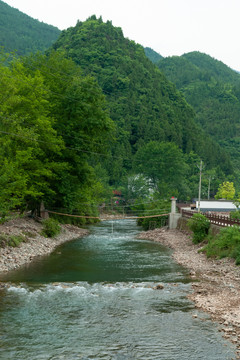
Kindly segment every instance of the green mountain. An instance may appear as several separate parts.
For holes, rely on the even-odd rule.
[[[25,202],[33,205],[42,199],[51,206],[84,211],[82,204],[100,201],[103,193],[109,194],[109,184],[115,188],[123,188],[129,199],[146,198],[150,186],[161,197],[165,198],[174,195],[181,195],[184,199],[196,196],[198,184],[198,166],[201,158],[215,179],[215,190],[225,177],[233,174],[230,158],[217,142],[205,132],[202,125],[196,123],[194,110],[186,101],[185,97],[146,55],[146,50],[140,45],[125,38],[120,28],[113,27],[111,21],[105,22],[93,16],[84,22],[78,22],[76,26],[63,31],[55,43],[43,55],[35,54],[21,58],[21,62],[13,63],[6,69],[3,63],[1,70],[5,80],[2,93],[5,109],[2,125],[2,135],[5,152],[2,151],[3,160],[7,156],[14,166],[10,169],[7,162],[2,174],[9,173],[3,179],[2,187],[7,189],[2,202],[6,205],[10,194],[16,192],[15,207]],[[35,132],[36,137],[40,139],[49,133],[62,149],[55,147],[55,153],[50,148],[45,150],[39,148],[34,154],[34,173],[30,154],[33,150],[30,143],[27,152],[29,159],[21,155],[21,160],[9,150],[18,149],[14,144],[18,139],[9,141],[4,137],[16,133],[16,127],[21,133]],[[38,42],[22,42],[24,35],[19,41],[18,55],[43,49]],[[36,118],[33,110],[28,123],[22,109],[29,115],[30,103],[34,107],[35,102],[29,100],[35,92],[35,83],[39,85],[39,94],[35,98],[39,103],[39,112]],[[13,9],[17,15],[26,19],[25,26],[31,19],[33,30],[29,30],[29,34],[35,34],[35,27],[44,25]],[[15,81],[16,85],[11,87],[12,96],[10,103],[4,95],[9,89],[9,77]],[[23,190],[8,188],[7,183],[20,184]],[[23,23],[19,22],[14,25],[17,33],[21,34]],[[47,116],[49,126],[47,134],[42,122]],[[161,56],[150,49],[147,53],[156,59]],[[44,162],[42,172],[38,172],[38,162]],[[21,84],[28,78],[26,93]],[[25,153],[24,145],[20,142],[16,145]],[[194,73],[198,65],[192,64],[193,69],[189,72]],[[29,184],[33,184],[33,192],[29,194]],[[24,104],[15,107],[16,99]],[[24,199],[20,200],[18,194],[24,194]],[[3,8],[10,9],[2,1]],[[6,41],[9,47],[12,41]],[[12,181],[18,175],[17,182]],[[41,129],[37,126],[40,120]]]
[[[44,23],[34,19],[14,8],[10,6],[2,1],[0,1],[0,46],[3,47],[5,52],[11,52],[16,51],[17,55],[24,55],[31,52],[43,51],[50,47],[54,41],[58,38],[60,31],[59,29],[55,27]]]
[[[160,54],[156,52],[152,49],[148,47],[145,47],[144,50],[146,56],[155,64],[156,64],[163,58]]]
[[[198,52],[192,52],[179,57],[177,56],[161,59],[158,64],[159,69],[164,72],[168,79],[173,82],[185,97],[187,101],[194,109],[196,113],[196,121],[208,135],[218,142],[225,151],[229,153],[237,168],[239,168],[240,162],[240,75],[221,62],[216,60],[205,54]]]
[[[193,151],[200,155],[210,167],[220,165],[226,173],[232,170],[228,159],[219,146],[210,139],[196,124],[194,119],[195,115],[183,96],[166,78],[146,56],[142,46],[125,38],[120,28],[113,27],[112,22],[103,23],[102,18],[98,19],[94,16],[84,22],[80,22],[75,26],[62,32],[57,42],[53,45],[53,49],[62,52],[79,64],[86,75],[92,75],[96,78],[108,101],[111,117],[117,126],[116,136],[117,140],[112,152],[113,156],[109,169],[112,180],[117,181],[128,166],[124,161],[114,160],[120,153],[123,158],[130,158],[137,150],[150,141],[158,141],[173,142],[186,153]]]
[[[213,58],[210,56],[206,54],[196,51],[195,51],[183,55],[182,57],[188,60],[193,64],[203,71],[204,71],[210,74],[220,81],[221,81],[230,82],[228,81],[235,82],[240,77],[236,76],[236,72],[222,62]]]

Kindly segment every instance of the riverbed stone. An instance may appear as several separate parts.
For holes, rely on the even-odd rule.
[[[201,252],[202,244],[193,244],[191,236],[188,231],[170,230],[164,231],[160,228],[141,233],[137,238],[152,240],[160,243],[174,250],[172,256],[176,262],[188,269],[191,274],[190,276],[195,275],[194,281],[198,280],[198,283],[192,283],[192,293],[187,297],[195,303],[195,307],[205,311],[210,314],[213,320],[222,323],[226,322],[227,329],[233,329],[229,331],[220,330],[226,335],[229,335],[229,339],[235,344],[235,339],[238,338],[237,346],[240,346],[240,284],[239,280],[240,276],[240,267],[235,265],[235,260],[227,258],[215,260],[207,258],[205,254]]]
[[[34,237],[30,236],[26,242],[22,242],[19,247],[12,247],[0,248],[0,273],[15,269],[33,260],[38,256],[46,255],[50,253],[58,246],[64,242],[84,236],[89,232],[85,229],[81,229],[75,226],[66,224],[67,225],[61,225],[62,231],[56,238],[46,238],[40,235],[42,228],[42,224],[31,219],[25,218],[10,220],[10,223],[0,225],[0,234],[4,234],[7,232],[11,235],[22,235],[22,231],[25,231],[31,234],[34,232]]]

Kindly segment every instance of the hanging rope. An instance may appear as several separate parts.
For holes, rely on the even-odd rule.
[[[46,212],[58,215],[66,216],[71,217],[81,218],[92,219],[96,219],[101,221],[116,220],[122,220],[135,219],[152,218],[167,216],[169,215],[168,213],[164,214],[155,215],[141,216],[127,216],[116,218],[103,219],[99,217],[88,216],[80,215],[75,215],[63,213],[56,212],[48,210],[45,210]]]
[[[48,210],[45,210],[46,212],[59,215],[73,217],[81,218],[96,219],[101,220],[100,217],[87,216],[81,215],[83,216],[79,215],[75,215],[63,213],[56,212]]]

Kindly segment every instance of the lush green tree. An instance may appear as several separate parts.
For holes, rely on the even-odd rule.
[[[218,258],[222,259],[227,257],[235,259],[236,265],[240,265],[240,237],[239,226],[235,226],[231,227],[227,227],[221,228],[220,232],[215,236],[208,236],[208,243],[202,248],[202,252],[206,253],[207,257],[211,257]]]
[[[142,226],[144,230],[147,230],[161,227],[166,226],[168,219],[168,213],[169,215],[171,205],[170,204],[170,199],[158,199],[154,198],[150,201],[139,205],[135,205],[130,209],[133,210],[140,217],[137,221],[138,225]],[[160,216],[154,217],[156,216],[154,215],[162,215]]]
[[[38,56],[30,60],[29,69],[36,68],[43,74],[44,82],[49,89],[50,93],[50,99],[52,106],[52,114],[56,120],[54,124],[54,128],[64,141],[65,149],[61,155],[60,160],[65,162],[69,165],[59,173],[58,180],[53,186],[58,194],[55,198],[55,206],[67,208],[69,212],[78,209],[82,211],[88,210],[84,204],[98,201],[101,197],[101,185],[95,174],[94,169],[98,164],[102,155],[108,155],[106,150],[113,137],[114,129],[113,123],[109,117],[104,96],[100,88],[92,77],[88,76],[83,76],[81,69],[72,61],[65,58],[59,53],[53,52],[47,56]]]
[[[233,182],[225,181],[219,186],[217,194],[215,196],[216,199],[222,199],[233,200],[235,195],[235,188]]]
[[[96,78],[104,93],[108,102],[111,118],[115,123],[117,128],[116,135],[116,143],[111,146],[111,157],[101,162],[110,174],[110,184],[119,184],[131,170],[131,160],[139,148],[151,141],[166,142],[174,142],[185,154],[193,151],[199,155],[209,167],[215,167],[219,163],[225,172],[232,172],[228,157],[223,152],[220,147],[197,126],[194,119],[195,113],[181,94],[149,60],[145,55],[144,50],[141,46],[125,38],[120,28],[113,27],[111,22],[104,23],[101,18],[97,19],[95,15],[84,22],[80,22],[75,26],[63,32],[53,47],[58,52],[64,53],[82,68],[85,74],[90,74]]]
[[[196,213],[188,220],[187,225],[189,228],[193,233],[193,243],[195,243],[196,244],[201,242],[207,237],[210,226],[210,222],[208,218],[207,218],[203,215],[198,213],[197,215]]]
[[[194,109],[196,113],[196,121],[201,127],[214,141],[211,146],[205,147],[201,145],[199,149],[194,151],[199,154],[206,164],[216,167],[218,162],[225,174],[232,174],[228,158],[233,162],[235,172],[239,167],[240,162],[239,149],[239,140],[240,136],[239,132],[240,106],[240,74],[230,68],[221,62],[216,60],[205,54],[198,52],[192,52],[179,57],[177,56],[161,59],[158,63],[159,68],[163,71],[169,80],[173,82],[185,97],[188,102]],[[219,161],[215,160],[219,153]]]
[[[128,176],[126,180],[127,180],[127,188],[125,192],[126,192],[126,199],[131,202],[131,201],[135,200],[136,201],[142,201],[150,199],[151,196],[153,192],[152,184],[151,181],[142,174],[140,174],[136,175]]]
[[[10,208],[27,206],[31,208],[37,208],[43,200],[48,208],[54,207],[64,209],[69,212],[76,210],[85,214],[96,212],[96,207],[85,206],[94,202],[100,201],[105,190],[95,173],[94,168],[97,164],[97,159],[93,160],[93,156],[96,152],[103,153],[114,126],[107,113],[104,97],[95,80],[89,76],[83,76],[79,68],[70,60],[65,59],[59,54],[52,53],[49,57],[41,55],[26,58],[24,62],[16,61],[8,68],[0,66],[0,96],[2,105],[0,115],[1,119],[0,130],[1,160],[0,183],[5,190],[1,193],[2,201],[2,206]],[[12,200],[7,202],[8,196]]]
[[[156,52],[152,49],[148,47],[147,47],[143,49],[145,50],[144,51],[147,57],[155,64],[156,64],[160,61],[159,60],[163,58],[160,54]]]
[[[94,213],[92,204],[108,196],[109,186],[124,186],[127,193],[126,179],[131,177],[140,181],[133,188],[137,197],[147,197],[147,188],[154,188],[160,197],[181,196],[184,200],[196,196],[199,178],[197,165],[201,158],[206,165],[206,174],[213,169],[216,174],[211,182],[214,186],[213,195],[224,178],[235,182],[229,152],[236,166],[238,159],[238,137],[233,134],[238,131],[239,85],[234,79],[234,86],[225,83],[224,88],[217,74],[223,68],[210,65],[211,71],[207,69],[207,60],[199,61],[198,56],[184,57],[179,72],[176,58],[171,65],[178,74],[182,73],[178,86],[194,107],[199,124],[195,123],[195,113],[184,97],[146,57],[142,47],[124,38],[122,30],[93,16],[85,22],[78,22],[77,26],[64,31],[53,47],[44,55],[33,55],[11,65],[7,68],[1,65],[0,76],[1,123],[0,128],[1,161],[0,180],[2,187],[8,184],[1,196],[4,204],[9,208],[27,205],[33,207],[43,199],[48,207],[62,208],[72,213],[76,210],[84,214]],[[213,119],[217,108],[220,127],[213,121],[206,123],[205,118]],[[207,195],[208,186],[207,176],[203,175],[202,187]],[[232,74],[226,72],[225,78],[232,82]],[[227,116],[231,109],[234,115],[229,122]],[[147,179],[145,189],[141,185],[142,179]],[[186,74],[186,63],[191,65]],[[221,126],[226,123],[226,132]],[[134,169],[131,164],[134,158]]]
[[[150,180],[157,191],[163,196],[177,195],[181,190],[181,188],[186,170],[186,166],[184,160],[183,154],[176,144],[163,142],[150,141],[150,142],[140,148],[136,154],[134,162],[136,171],[140,174],[145,175]]]
[[[62,140],[58,137],[56,132],[53,128],[54,121],[50,114],[50,104],[47,98],[47,92],[43,84],[43,79],[41,75],[38,71],[31,77],[20,62],[15,62],[10,69],[0,65],[0,76],[1,80],[0,91],[1,110],[0,113],[0,161],[1,165],[0,169],[1,199],[1,206],[4,208],[12,208],[15,206],[24,206],[28,205],[30,207],[44,199],[50,198],[54,195],[54,191],[50,188],[49,183],[50,179],[54,179],[56,169],[62,168],[62,164],[55,161],[54,157],[60,153],[64,146]]]

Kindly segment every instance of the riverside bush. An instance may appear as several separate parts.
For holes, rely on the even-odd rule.
[[[147,230],[156,228],[160,228],[167,225],[168,219],[168,215],[159,217],[154,217],[154,215],[165,214],[163,213],[168,214],[170,211],[170,201],[162,200],[156,200],[148,204],[143,205],[143,204],[138,205],[134,205],[130,208],[130,212],[131,212],[137,216],[141,216],[137,220],[137,225],[142,226],[144,230]],[[153,218],[148,216],[153,215]],[[146,216],[145,218],[140,218],[143,217]]]
[[[240,219],[240,210],[235,210],[237,211],[231,211],[230,214],[230,218],[233,219]]]
[[[0,247],[4,248],[5,247],[7,246],[16,247],[20,245],[20,243],[25,242],[26,242],[26,237],[23,235],[22,234],[18,235],[10,235],[10,236],[5,234],[1,234],[0,237]]]
[[[159,217],[153,218],[146,218],[141,221],[138,220],[138,225],[141,225],[145,231],[150,230],[152,230],[156,228],[160,228],[167,225],[168,219],[168,215],[166,216]]]
[[[3,248],[7,245],[7,236],[2,234],[0,236],[0,247]]]
[[[188,220],[187,225],[189,228],[193,233],[193,243],[197,244],[203,241],[206,237],[207,236],[210,225],[210,222],[204,215],[196,213]]]
[[[228,257],[236,259],[236,264],[240,266],[240,230],[238,226],[234,226],[232,227],[228,227],[220,229],[220,233],[215,236],[210,238],[208,244],[201,251],[205,252],[207,257],[213,257],[220,258]]]
[[[8,242],[8,246],[14,247],[18,247],[19,246],[21,242],[25,242],[25,237],[22,235],[13,235],[9,237]]]
[[[43,226],[43,228],[41,234],[46,237],[54,237],[60,233],[61,232],[61,228],[59,224],[55,219],[50,218],[48,219],[47,219],[42,222]]]

